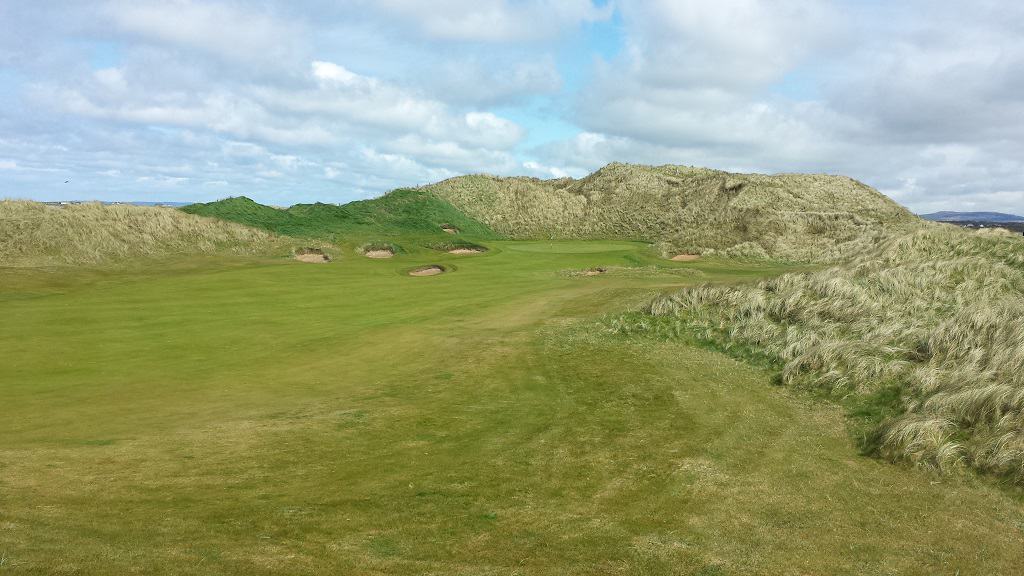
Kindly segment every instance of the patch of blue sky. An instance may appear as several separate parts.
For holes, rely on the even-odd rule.
[[[105,41],[90,41],[88,44],[90,66],[95,70],[111,68],[119,66],[123,59],[123,53],[121,48],[117,42]]]
[[[562,89],[555,95],[536,96],[519,105],[494,109],[496,114],[515,122],[526,130],[527,135],[517,148],[517,153],[522,155],[551,142],[567,140],[579,134],[582,130],[573,123],[567,111],[572,109],[571,102],[588,82],[596,59],[611,60],[620,54],[625,44],[625,35],[620,14],[616,10],[608,20],[584,24],[580,34],[573,37],[557,54],[556,64],[563,81]],[[597,2],[598,6],[608,2]]]
[[[564,82],[564,93],[574,94],[586,83],[596,58],[611,60],[621,53],[625,44],[625,33],[621,16],[616,10],[608,20],[582,24],[581,34],[560,53],[556,63]]]
[[[771,93],[795,101],[806,101],[815,100],[821,98],[820,85],[820,74],[810,67],[805,66],[794,70],[785,75],[782,79],[771,87]]]
[[[530,99],[526,102],[512,107],[503,107],[495,109],[493,113],[516,123],[526,131],[526,137],[517,147],[517,151],[526,151],[547,143],[570,138],[579,133],[580,129],[565,118],[554,99],[548,96],[538,96]]]
[[[21,86],[24,84],[25,78],[23,74],[13,69],[0,67],[0,102],[9,103],[13,103],[18,95]]]

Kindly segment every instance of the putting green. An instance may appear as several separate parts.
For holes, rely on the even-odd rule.
[[[637,251],[645,248],[646,244],[638,242],[624,242],[602,241],[587,242],[554,240],[552,241],[528,241],[506,242],[495,242],[509,250],[521,252],[536,252],[558,254],[588,254],[621,251]]]
[[[1024,508],[1018,496],[971,477],[943,477],[858,456],[836,408],[769,385],[769,374],[713,352],[676,343],[621,337],[603,331],[600,316],[638,304],[656,291],[699,281],[752,281],[782,269],[717,261],[687,263],[692,275],[672,275],[681,265],[664,262],[641,244],[617,242],[482,242],[492,250],[470,258],[413,248],[388,260],[368,260],[349,251],[329,265],[280,260],[165,262],[131,271],[0,271],[0,570],[15,573],[146,574],[970,574],[1015,573],[1024,561]],[[597,266],[634,267],[637,273],[578,277],[563,273]],[[451,271],[431,278],[411,278],[404,271],[437,262]]]

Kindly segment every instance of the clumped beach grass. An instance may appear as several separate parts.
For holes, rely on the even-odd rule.
[[[192,215],[168,208],[92,203],[55,206],[35,202],[9,200],[0,202],[0,266],[23,267],[27,266],[82,265],[108,263],[132,259],[184,255],[221,254],[255,255],[260,254],[289,255],[293,247],[294,241],[264,231],[225,221]]]
[[[710,169],[668,165],[656,167],[613,163],[584,178],[547,180],[476,175],[450,179],[425,188],[501,234],[520,239],[573,238],[606,238],[639,239],[655,242],[664,256],[681,252],[750,258],[816,262],[832,262],[868,248],[893,229],[913,229],[918,220],[905,209],[872,188],[847,177],[823,175],[780,175],[734,174]]]
[[[945,470],[967,467],[1024,483],[1024,240],[1002,234],[977,234],[947,225],[921,225],[919,230],[890,237],[848,263],[812,273],[789,274],[748,286],[707,286],[685,289],[653,300],[643,315],[624,316],[612,322],[615,330],[692,336],[743,356],[756,357],[778,366],[783,383],[823,390],[847,403],[863,428],[864,449],[881,456]]]

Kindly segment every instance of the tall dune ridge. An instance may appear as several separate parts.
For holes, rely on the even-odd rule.
[[[653,241],[664,254],[680,253],[713,254],[801,261],[829,261],[845,257],[873,245],[895,230],[913,229],[920,221],[903,207],[871,187],[844,176],[804,174],[735,174],[711,169],[669,165],[653,166],[612,163],[584,178],[545,180],[521,177],[507,178],[483,175],[457,177],[424,187],[500,233],[513,238],[627,238]]]

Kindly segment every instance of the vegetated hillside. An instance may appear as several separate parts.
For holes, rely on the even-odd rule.
[[[656,167],[613,163],[582,179],[505,178],[479,175],[454,178],[425,187],[500,233],[516,238],[626,238],[656,241],[664,253],[692,252],[816,261],[832,259],[872,244],[893,228],[912,227],[920,220],[880,192],[847,177],[821,175],[781,175],[733,174],[716,170],[669,165]]]
[[[950,225],[933,224],[911,233],[891,238],[874,251],[860,255],[850,263],[814,273],[791,274],[745,287],[703,287],[685,290],[654,300],[646,315],[622,317],[615,325],[621,331],[654,331],[670,335],[688,335],[744,355],[761,356],[780,366],[783,382],[823,390],[843,400],[864,427],[864,448],[889,458],[907,460],[946,469],[963,464],[1024,483],[1024,240],[1014,235],[973,233]]]
[[[240,225],[186,214],[175,209],[126,205],[106,205],[95,203],[54,206],[28,201],[0,201],[0,266],[38,266],[80,264],[94,264],[136,258],[220,253],[253,254],[288,253],[292,242],[263,231]]]
[[[237,197],[204,204],[194,204],[181,209],[186,212],[228,220],[292,236],[304,236],[326,238],[353,236],[360,237],[404,233],[435,235],[446,234],[440,229],[442,225],[454,226],[463,234],[477,238],[494,238],[495,234],[488,226],[465,215],[446,201],[427,191],[421,190],[398,189],[378,198],[339,205],[319,203],[311,204],[298,204],[284,210],[262,205],[244,197]]]

